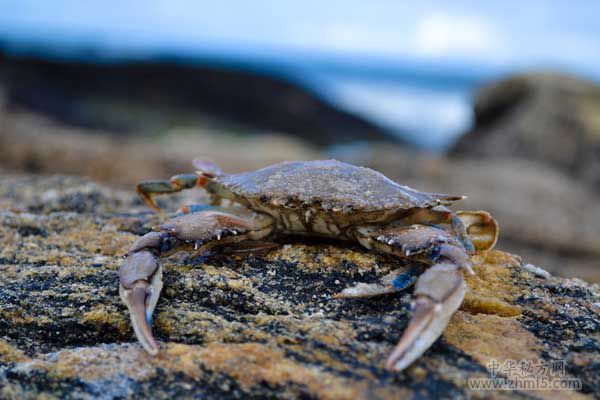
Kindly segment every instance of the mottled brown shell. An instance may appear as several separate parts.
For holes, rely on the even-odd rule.
[[[282,162],[251,172],[220,176],[216,182],[239,198],[257,201],[268,206],[303,207],[317,207],[323,211],[349,214],[393,209],[428,208],[442,204],[446,205],[464,197],[422,192],[396,183],[380,173],[371,169],[352,165],[334,160],[320,160],[301,162]]]

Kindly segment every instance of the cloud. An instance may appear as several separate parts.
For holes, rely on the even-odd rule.
[[[500,36],[495,30],[490,22],[481,17],[475,16],[439,14],[430,14],[422,17],[416,24],[413,39],[413,50],[419,55],[427,57],[462,57],[467,56],[501,58],[505,52],[500,40]]]

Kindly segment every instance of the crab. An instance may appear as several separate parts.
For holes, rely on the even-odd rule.
[[[414,285],[412,317],[400,340],[387,359],[386,368],[400,372],[418,359],[440,336],[461,304],[467,289],[463,273],[473,274],[470,254],[494,248],[498,234],[498,224],[486,211],[450,211],[446,206],[466,197],[423,192],[398,184],[377,171],[334,160],[278,163],[252,172],[225,175],[214,163],[194,160],[195,173],[175,175],[169,180],[147,181],[137,185],[137,192],[149,207],[159,210],[154,196],[200,187],[207,191],[215,208],[183,207],[181,214],[157,226],[134,242],[119,270],[121,298],[127,306],[134,331],[143,348],[151,355],[159,353],[159,345],[152,334],[151,321],[162,287],[163,268],[160,257],[184,250],[202,253],[212,249],[261,249],[268,245],[267,240],[286,235],[306,235],[352,241],[370,250],[414,261],[409,268],[399,268],[371,283],[359,283],[336,294],[335,299],[360,298],[398,292]]]

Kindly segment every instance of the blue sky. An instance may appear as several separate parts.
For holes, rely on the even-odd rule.
[[[152,1],[56,1],[4,0],[0,6],[0,36],[60,43],[86,42],[113,50],[144,51],[175,47],[190,52],[213,48],[222,51],[258,51],[262,49],[294,49],[320,52],[379,56],[391,61],[420,60],[438,62],[455,61],[510,68],[537,67],[559,67],[600,77],[600,1],[522,1],[480,2],[472,1],[438,2],[430,1],[410,2],[345,0],[341,1],[219,1],[211,2],[170,0]]]

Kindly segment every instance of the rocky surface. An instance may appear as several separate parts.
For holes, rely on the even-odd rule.
[[[0,180],[0,398],[323,398],[327,399],[398,398],[590,398],[600,393],[600,288],[576,279],[551,278],[506,252],[496,251],[474,256],[476,276],[468,278],[469,291],[461,310],[455,315],[442,338],[408,370],[395,374],[383,370],[385,358],[406,326],[409,316],[410,293],[372,299],[348,301],[334,300],[330,296],[353,282],[372,280],[397,266],[398,261],[339,243],[307,242],[283,242],[281,247],[266,254],[240,257],[174,255],[165,261],[165,287],[155,315],[155,331],[163,350],[155,359],[147,356],[135,341],[124,306],[119,299],[117,269],[128,246],[160,219],[143,208],[131,191],[111,190],[81,178],[5,175]],[[524,391],[480,392],[468,390],[467,378],[490,376],[485,366],[493,360],[540,358],[549,361],[566,360],[566,376],[582,379],[583,389],[578,392]],[[184,200],[180,197],[164,203],[171,209]]]
[[[479,90],[475,105],[475,125],[470,132],[463,136],[453,150],[457,154],[490,158],[521,158],[546,164],[566,173],[573,179],[579,179],[595,187],[597,191],[600,187],[600,86],[593,82],[557,74],[531,73],[512,77],[488,84]]]

